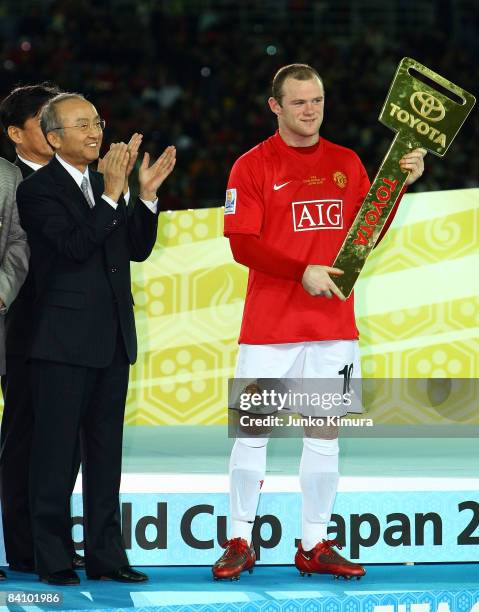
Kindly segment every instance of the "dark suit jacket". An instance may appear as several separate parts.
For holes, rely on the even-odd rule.
[[[28,345],[28,340],[30,336],[33,313],[34,290],[33,285],[33,276],[30,270],[29,270],[25,281],[20,290],[16,299],[10,307],[6,315],[5,324],[6,355],[10,356],[25,357]],[[14,163],[20,170],[23,178],[24,179],[34,173],[33,169],[22,161],[17,157]]]
[[[103,180],[101,175],[90,170],[90,179],[95,198],[95,207],[90,209],[80,189],[62,165],[54,159],[20,184],[17,194],[18,205],[22,226],[26,230],[31,250],[31,268],[34,282],[35,300],[33,328],[28,357],[90,367],[106,367],[113,358],[119,326],[130,363],[136,361],[137,349],[130,276],[130,260],[143,261],[149,256],[156,240],[158,218],[140,200],[126,207],[122,197],[116,210],[100,197],[103,191]]]
[[[17,156],[14,162],[14,166],[15,164],[20,170],[23,178],[25,178],[29,176],[34,173],[34,171],[31,167],[26,164]]]

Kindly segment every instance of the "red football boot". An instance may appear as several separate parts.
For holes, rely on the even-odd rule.
[[[222,579],[239,580],[241,571],[248,570],[251,575],[256,559],[255,551],[253,547],[248,545],[247,541],[241,538],[227,540],[222,546],[226,550],[220,558],[214,565],[212,569],[214,580]]]
[[[359,580],[366,572],[362,566],[346,559],[333,550],[333,546],[342,549],[342,546],[335,540],[323,540],[319,543],[311,550],[305,552],[300,541],[295,557],[295,565],[303,577],[306,574],[310,575],[314,573],[325,574],[332,574],[336,579],[342,577],[349,580],[354,577]]]

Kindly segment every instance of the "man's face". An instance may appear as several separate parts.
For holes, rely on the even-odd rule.
[[[45,138],[40,127],[40,110],[37,115],[26,120],[22,128],[15,126],[8,126],[8,135],[14,143],[17,154],[24,159],[43,165],[49,162],[54,153]]]
[[[321,81],[316,77],[306,80],[298,80],[287,76],[283,84],[281,104],[272,97],[269,101],[271,110],[277,115],[280,132],[285,141],[292,140],[291,144],[303,145],[314,144],[318,137],[320,127],[323,119],[324,105],[324,90]]]
[[[73,98],[60,102],[57,107],[61,125],[64,129],[62,135],[60,130],[51,131],[47,137],[57,153],[66,161],[83,172],[88,164],[98,159],[103,135],[102,130],[97,127],[100,118],[94,106],[86,100]]]

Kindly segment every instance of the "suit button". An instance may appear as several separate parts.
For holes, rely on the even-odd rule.
[[[115,273],[119,270],[118,269],[116,266],[112,266],[111,269],[111,273]]]
[[[118,224],[118,220],[117,219],[113,219],[112,224],[114,226]]]

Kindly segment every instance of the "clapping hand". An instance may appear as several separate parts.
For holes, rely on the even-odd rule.
[[[129,160],[126,173],[128,179],[135,165],[138,156],[139,148],[141,144],[143,136],[141,133],[134,133],[128,142],[127,147],[129,154]]]
[[[150,158],[149,153],[145,153],[141,164],[139,170],[140,198],[147,201],[152,201],[156,199],[158,189],[164,181],[171,173],[175,165],[176,159],[176,148],[173,146],[168,146],[157,160],[149,166]]]
[[[126,172],[128,167],[129,157],[128,149],[126,143],[113,143],[108,151],[102,160],[102,169],[104,181],[104,195],[117,202],[123,190],[126,178]]]
[[[123,193],[127,193],[129,189],[128,183],[128,179],[135,165],[138,156],[139,148],[141,144],[143,136],[141,133],[134,133],[130,139],[127,145],[127,149],[129,154],[129,159],[128,164],[126,170],[126,178],[123,190]],[[103,174],[104,172],[104,158],[99,158],[97,164],[97,171]]]

